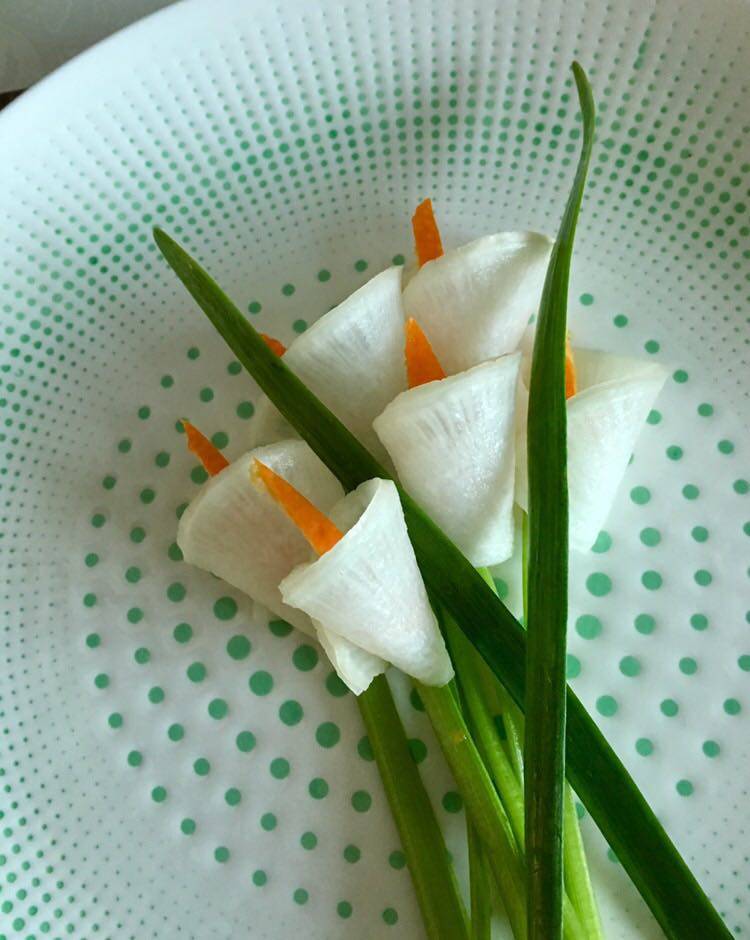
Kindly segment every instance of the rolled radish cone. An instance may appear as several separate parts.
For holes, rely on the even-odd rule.
[[[278,584],[297,566],[310,558],[309,544],[268,493],[251,485],[249,476],[252,459],[256,458],[283,477],[325,513],[344,495],[341,486],[333,475],[305,443],[299,440],[287,440],[256,449],[244,455],[206,482],[182,516],[178,527],[177,542],[186,561],[214,574],[270,609],[273,613],[314,637],[316,632],[308,617],[299,610],[283,603]]]
[[[486,360],[514,352],[530,318],[538,309],[552,243],[546,236],[532,232],[502,232],[475,240],[423,265],[405,287],[403,302],[406,315],[415,319],[425,331],[441,364],[448,374],[461,372]]]
[[[390,456],[405,488],[440,526],[475,566],[488,566],[504,562],[513,553],[513,523],[516,391],[521,356],[514,354],[489,361],[439,381],[433,381],[401,393],[374,422],[374,427]]]
[[[280,587],[283,599],[290,606],[297,607],[325,626],[330,635],[337,634],[426,684],[443,685],[451,679],[453,670],[438,624],[429,602],[407,531],[397,490],[393,482],[379,479],[364,483],[355,491],[366,507],[360,517],[337,544],[315,562],[301,566],[284,579]]]
[[[583,552],[591,548],[607,518],[645,420],[667,377],[667,371],[661,365],[592,350],[574,349],[573,355],[576,368],[578,392],[567,401],[568,476],[570,548]],[[524,390],[519,403],[519,419],[516,500],[526,510],[528,501],[526,434],[527,395]]]
[[[404,320],[401,299],[401,268],[394,267],[381,272],[317,321],[292,343],[282,359],[310,389],[362,443],[378,456],[383,456],[382,447],[372,429],[372,421],[395,396],[406,387],[406,374],[403,350]],[[254,420],[253,439],[256,444],[296,435],[270,402],[262,399]]]

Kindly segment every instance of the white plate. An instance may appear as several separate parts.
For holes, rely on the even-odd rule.
[[[409,214],[420,197],[433,195],[447,245],[502,227],[556,231],[579,145],[577,108],[568,65],[575,54],[589,69],[599,106],[599,135],[579,233],[571,295],[573,340],[665,361],[674,372],[642,436],[597,553],[574,559],[570,650],[573,681],[734,930],[747,927],[747,780],[749,727],[747,350],[749,185],[748,6],[742,3],[627,3],[292,2],[179,4],[106,41],[19,99],[0,118],[3,330],[0,353],[0,500],[5,662],[1,682],[3,816],[1,934],[162,938],[420,936],[418,914],[382,791],[350,696],[340,696],[324,658],[296,635],[286,635],[219,582],[172,559],[176,512],[200,483],[174,422],[185,414],[210,433],[225,432],[230,457],[242,453],[255,389],[159,258],[149,232],[156,221],[184,242],[265,330],[285,340],[397,255],[410,258]],[[589,832],[610,938],[659,935],[627,880]],[[410,733],[427,747],[423,767],[453,846],[462,840],[462,814],[422,714],[404,701]]]

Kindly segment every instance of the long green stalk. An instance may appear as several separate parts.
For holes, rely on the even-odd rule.
[[[573,786],[670,940],[682,940],[686,937],[732,937],[632,779],[576,696],[568,689],[566,746],[568,774]],[[390,478],[388,472],[272,352],[236,306],[193,258],[158,227],[153,233],[162,254],[235,355],[280,412],[349,490],[372,477]],[[455,619],[520,708],[525,705],[526,632],[462,554],[403,489],[399,492],[412,543],[427,587]],[[584,138],[591,129],[584,123]]]
[[[393,816],[397,826],[428,937],[432,940],[442,940],[447,937],[470,940],[464,907],[442,834],[420,774],[408,748],[408,741],[385,676],[375,677],[368,689],[357,698],[358,703]]]
[[[492,887],[488,874],[484,849],[478,834],[471,820],[467,818],[467,834],[469,865],[471,921],[471,940],[491,940],[492,904]]]
[[[585,849],[580,829],[573,792],[568,784],[565,789],[563,844],[564,848],[564,876],[565,891],[577,913],[586,937],[590,940],[604,940],[604,934],[589,872]]]

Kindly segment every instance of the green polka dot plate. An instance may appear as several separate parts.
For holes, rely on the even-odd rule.
[[[234,458],[246,449],[258,392],[167,270],[150,238],[153,224],[165,226],[212,271],[258,326],[287,342],[379,269],[411,259],[409,216],[420,197],[433,196],[448,245],[497,229],[556,231],[581,139],[569,64],[574,55],[588,68],[599,105],[598,134],[570,287],[573,341],[661,362],[672,374],[644,428],[604,532],[572,565],[569,676],[737,935],[748,931],[748,741],[750,737],[750,498],[747,425],[750,276],[750,100],[747,71],[750,9],[732,0],[706,8],[699,0],[486,3],[481,0],[218,2],[177,5],[121,33],[74,61],[10,106],[0,120],[2,240],[0,247],[0,528],[4,661],[0,686],[0,936],[157,938],[420,937],[421,926],[402,852],[354,703],[317,647],[212,577],[185,565],[175,541],[176,520],[207,477],[185,452],[179,418],[188,415]],[[602,838],[583,820],[609,938],[657,937],[659,932]],[[462,871],[463,805],[438,754],[418,698],[394,680],[413,748]],[[518,603],[517,573],[512,564],[496,575],[509,604]]]

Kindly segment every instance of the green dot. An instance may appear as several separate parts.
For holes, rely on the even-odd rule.
[[[568,653],[566,656],[566,678],[571,679],[575,678],[580,675],[581,669],[581,661],[573,654]]]
[[[400,870],[404,868],[406,864],[406,857],[402,850],[394,850],[389,855],[388,861],[390,866],[396,870]]]
[[[677,702],[670,698],[666,698],[660,704],[660,711],[667,717],[673,717],[677,715],[679,710],[679,706]]]
[[[125,438],[118,442],[118,451],[124,454],[128,453],[132,447],[132,443],[129,439]]]
[[[425,707],[419,694],[416,688],[413,688],[409,694],[409,699],[410,703],[415,710],[421,712],[425,712]]]
[[[308,891],[302,888],[297,888],[293,893],[293,899],[296,904],[303,905],[308,902],[309,896]]]
[[[151,794],[152,800],[158,803],[165,801],[167,797],[167,793],[166,789],[162,786],[157,786],[152,789]]]
[[[90,608],[96,605],[97,601],[96,595],[92,593],[87,593],[83,598],[83,602],[84,606]]]
[[[640,539],[643,544],[649,547],[653,547],[659,544],[661,540],[661,534],[657,529],[650,527],[643,528],[640,533]]]
[[[250,676],[248,684],[250,689],[255,695],[264,696],[271,692],[274,683],[271,674],[264,670],[260,670],[255,672]]]
[[[323,722],[317,728],[315,733],[316,741],[321,747],[328,748],[334,747],[340,741],[340,729],[334,722]]]
[[[326,678],[325,685],[328,693],[337,698],[343,697],[347,695],[349,691],[345,684],[336,673],[335,671],[331,671]]]
[[[397,911],[393,908],[388,907],[384,909],[381,916],[383,920],[386,925],[391,926],[396,924],[398,920],[398,915]]]
[[[365,790],[357,790],[352,795],[351,800],[351,804],[355,811],[361,813],[369,811],[372,803],[372,798],[369,792]]]
[[[150,689],[148,693],[148,697],[149,701],[153,704],[159,704],[164,701],[165,696],[165,692],[160,686],[155,686]]]
[[[687,372],[683,369],[677,369],[673,374],[673,380],[679,384],[683,384],[687,382],[689,377]]]
[[[155,498],[156,494],[154,489],[150,487],[146,487],[140,491],[139,497],[142,503],[147,504],[152,503]]]
[[[723,702],[723,707],[726,714],[734,716],[738,714],[741,710],[741,704],[736,698],[728,698]]]
[[[253,416],[255,408],[252,402],[248,401],[241,401],[236,408],[236,414],[240,419],[247,420]]]
[[[308,784],[308,791],[311,797],[315,799],[323,799],[328,795],[329,789],[328,783],[322,778],[315,778]]]
[[[87,647],[94,649],[100,646],[101,642],[101,636],[97,633],[90,633],[85,640]]]
[[[281,619],[274,619],[269,621],[268,626],[271,633],[275,636],[281,638],[290,634],[293,628],[291,624]]]
[[[584,293],[580,295],[580,303],[584,306],[591,306],[594,302],[594,298],[592,294],[588,293]]]
[[[295,667],[301,671],[310,671],[317,665],[318,659],[318,654],[314,647],[308,644],[302,644],[296,648],[292,656],[292,660]]]
[[[268,878],[266,872],[260,869],[258,869],[253,872],[252,876],[252,880],[254,885],[260,887],[264,886],[267,882]]]
[[[100,673],[94,677],[94,683],[97,688],[101,690],[105,689],[109,686],[110,680],[108,675],[104,673]]]
[[[300,838],[300,843],[305,850],[311,850],[315,849],[318,843],[317,835],[310,831],[305,831]]]
[[[654,749],[653,742],[647,738],[639,738],[635,745],[637,753],[642,756],[648,756],[652,754]]]
[[[279,717],[284,724],[288,726],[294,726],[300,722],[304,714],[303,709],[300,703],[294,700],[287,700],[279,707]]]
[[[209,703],[207,709],[209,714],[213,719],[218,720],[225,718],[228,713],[229,709],[227,702],[221,698],[214,698]]]
[[[104,525],[106,521],[106,517],[101,513],[95,513],[91,518],[91,522],[92,526],[96,528],[100,528]]]
[[[711,573],[704,569],[698,569],[694,574],[694,579],[697,584],[704,587],[710,585],[713,579]]]
[[[172,542],[167,550],[167,554],[171,561],[179,562],[184,561],[182,552],[176,542]]]
[[[661,413],[657,409],[652,409],[649,413],[646,420],[648,424],[652,425],[656,425],[660,423],[662,419]]]
[[[399,253],[394,255],[392,259],[392,264],[397,266],[401,266],[405,264],[405,258],[403,254]]]
[[[656,624],[655,619],[652,615],[643,613],[636,616],[634,624],[637,631],[642,634],[647,635],[654,631]]]
[[[103,478],[102,483],[103,488],[107,490],[113,489],[116,484],[116,478],[112,475],[108,475]]]
[[[242,370],[241,363],[235,360],[233,360],[228,363],[227,368],[227,372],[231,375],[235,375],[239,374]]]
[[[141,765],[143,760],[143,757],[140,751],[135,750],[131,750],[127,756],[127,762],[129,766],[133,767],[137,767]]]
[[[295,286],[290,283],[285,283],[282,288],[281,291],[284,296],[292,296],[295,292]]]
[[[647,590],[657,590],[662,586],[663,582],[662,576],[657,572],[653,570],[646,570],[641,576],[641,582]]]
[[[259,313],[262,309],[261,303],[257,301],[251,301],[248,305],[248,312],[254,315]]]
[[[223,863],[227,862],[230,857],[230,853],[229,849],[223,846],[220,846],[215,849],[214,854],[214,859],[219,863]]]
[[[141,621],[144,617],[144,613],[142,609],[137,607],[131,607],[127,612],[127,619],[131,624],[135,624]]]
[[[595,615],[585,614],[578,617],[575,623],[575,629],[580,636],[585,639],[593,639],[601,633],[602,629],[602,625],[600,620]]]
[[[449,791],[444,794],[441,802],[444,810],[449,813],[457,813],[463,808],[463,800],[460,794],[455,791]]]
[[[714,407],[709,403],[702,403],[698,405],[697,410],[698,414],[703,417],[709,417],[713,415],[714,411]]]
[[[351,864],[358,862],[361,857],[361,850],[356,845],[350,844],[343,849],[343,856],[345,860]]]
[[[698,668],[698,665],[695,659],[691,657],[682,657],[679,661],[679,668],[682,673],[686,675],[692,675],[696,673]]]
[[[277,817],[272,813],[268,812],[268,813],[263,814],[260,820],[260,824],[264,831],[273,831],[277,825]]]
[[[709,532],[705,527],[701,526],[696,526],[691,530],[691,534],[694,540],[701,543],[707,541],[709,537]]]
[[[591,549],[594,552],[599,554],[606,553],[612,547],[612,537],[607,531],[600,531],[594,544]]]
[[[647,487],[639,485],[631,489],[630,493],[630,497],[633,502],[639,505],[645,505],[651,500],[651,494]]]
[[[298,334],[300,334],[306,331],[308,327],[307,321],[303,319],[296,319],[292,325],[293,331]]]
[[[185,586],[179,582],[173,582],[168,587],[166,593],[169,600],[174,603],[178,603],[182,601],[186,595],[187,592]]]
[[[427,747],[421,739],[417,738],[410,738],[408,741],[408,745],[411,756],[415,763],[419,764],[423,762],[427,756]]]
[[[203,403],[207,403],[213,400],[214,396],[214,392],[212,388],[208,387],[203,387],[199,393],[199,398]]]
[[[696,485],[692,484],[686,484],[682,489],[682,494],[686,499],[690,500],[694,500],[698,498],[700,491]]]
[[[160,383],[162,387],[166,389],[172,387],[174,383],[174,380],[172,376],[168,374],[166,374],[161,377]]]
[[[235,660],[240,660],[244,659],[249,655],[251,648],[251,644],[248,638],[243,635],[235,635],[226,643],[226,650],[229,656]]]
[[[348,919],[352,915],[353,909],[351,903],[347,901],[339,901],[336,908],[338,916],[343,919]]]
[[[168,466],[170,459],[170,453],[162,451],[157,454],[155,458],[155,462],[156,466],[162,469]]]
[[[213,612],[217,619],[224,621],[232,619],[237,614],[237,603],[233,598],[225,596],[218,599],[213,606]]]
[[[733,453],[735,446],[733,442],[727,439],[723,439],[718,442],[717,447],[720,453],[725,455],[729,455]]]
[[[183,834],[187,835],[191,835],[195,832],[196,828],[196,824],[194,820],[190,818],[184,818],[180,824],[180,828]]]
[[[211,436],[211,440],[215,447],[222,449],[226,448],[229,442],[229,438],[226,432],[218,431]]]
[[[650,354],[655,354],[659,352],[660,348],[660,344],[656,340],[650,339],[644,345],[644,349]]]
[[[740,495],[746,495],[750,489],[750,483],[746,480],[741,478],[734,481],[733,488],[736,493]],[[87,562],[88,565],[88,559]]]
[[[317,275],[317,279],[321,282],[326,282],[330,280],[331,276],[331,272],[325,269],[321,269]]]
[[[620,660],[619,667],[622,674],[629,677],[635,677],[641,672],[641,666],[639,660],[633,656],[629,655],[624,657]]]
[[[737,659],[738,666],[741,670],[746,672],[750,672],[750,654],[743,654]]]
[[[123,718],[121,714],[117,712],[114,712],[109,715],[108,719],[108,723],[111,728],[116,729],[122,727],[123,723]]]
[[[183,622],[176,625],[173,631],[173,638],[179,643],[183,644],[188,642],[192,638],[193,630],[190,624]]]
[[[191,681],[196,683],[201,682],[205,679],[207,672],[206,666],[202,662],[196,661],[189,665],[186,671],[187,676]]]
[[[277,779],[284,779],[289,776],[290,770],[290,764],[287,759],[279,757],[272,760],[269,767],[271,776]]]
[[[587,577],[586,582],[587,590],[593,595],[599,597],[607,595],[612,590],[612,583],[610,578],[607,574],[600,572],[594,572]]]
[[[669,459],[675,461],[679,460],[683,457],[684,451],[680,446],[676,445],[669,445],[666,450],[666,454]]]
[[[700,631],[707,629],[708,625],[708,619],[706,615],[697,613],[690,616],[690,623],[693,629]]]
[[[246,730],[239,733],[236,738],[236,745],[239,751],[246,753],[252,751],[256,744],[256,740],[255,735],[251,732]]]
[[[628,325],[628,317],[622,314],[617,314],[613,320],[615,327],[622,328]]]
[[[195,347],[190,347],[187,352],[187,357],[191,360],[195,360],[200,357],[200,352],[199,348]]]
[[[137,583],[141,578],[141,572],[139,568],[134,566],[131,566],[126,570],[125,575],[125,579],[130,583]]]
[[[99,561],[99,556],[95,553],[92,552],[87,554],[84,559],[85,565],[90,568],[96,566]]]
[[[717,757],[720,752],[720,746],[716,741],[708,739],[704,742],[702,746],[703,753],[708,757],[712,758]]]
[[[358,741],[357,748],[358,754],[363,760],[370,761],[374,761],[374,754],[369,736],[365,735]]]
[[[615,698],[610,695],[602,695],[596,699],[596,707],[598,712],[605,717],[610,717],[617,713],[618,708],[618,704]]]
[[[194,761],[193,766],[194,772],[199,776],[207,776],[210,771],[210,762],[205,758],[199,758]]]
[[[146,533],[144,529],[140,526],[136,526],[131,529],[130,534],[130,538],[134,543],[138,544],[144,540]]]
[[[692,795],[694,791],[694,787],[692,783],[686,779],[682,779],[676,783],[676,789],[679,795],[686,797]]]
[[[168,738],[173,742],[178,742],[184,738],[184,727],[178,723],[174,723],[168,727],[167,734]]]

